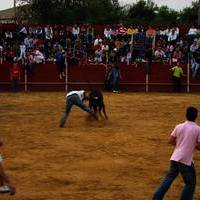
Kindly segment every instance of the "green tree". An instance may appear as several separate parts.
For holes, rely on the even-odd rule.
[[[154,21],[154,24],[161,25],[170,25],[178,23],[179,15],[180,14],[176,11],[172,9],[170,9],[166,6],[161,6],[158,10],[157,14]]]
[[[26,12],[19,11],[20,15],[29,13],[30,17],[28,19],[33,21],[37,23],[55,23],[74,22],[78,22],[82,23],[86,22],[99,23],[109,23],[107,22],[113,23],[119,21],[120,12],[120,8],[118,0],[19,0],[22,4],[26,3],[28,6],[23,10],[29,10]],[[27,18],[27,15],[22,17]]]
[[[180,13],[180,23],[185,24],[197,24],[198,16],[198,9],[199,5],[197,0],[196,2],[193,2],[191,7],[184,8]]]
[[[153,2],[154,1],[148,0],[147,2],[143,0],[141,0],[136,3],[132,3],[134,4],[129,8],[126,19],[129,23],[136,24],[142,24],[142,25],[151,23],[152,22],[153,22],[156,16],[156,12],[158,8]]]

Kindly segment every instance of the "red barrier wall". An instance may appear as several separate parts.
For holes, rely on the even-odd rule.
[[[121,71],[122,78],[120,86],[121,90],[126,91],[145,91],[148,87],[148,91],[168,92],[172,91],[172,84],[170,66],[166,64],[154,62],[152,66],[149,76],[146,78],[145,67],[145,63],[139,63],[137,67],[134,65],[127,65],[124,63],[119,63],[118,65]],[[104,84],[105,76],[106,69],[104,65],[83,65],[79,66],[68,66],[68,90],[79,89],[104,88]],[[45,64],[40,64],[35,66],[32,75],[27,76],[27,91],[65,91],[65,80],[60,80],[57,67],[52,63]],[[10,87],[10,77],[9,70],[12,63],[3,63],[0,67],[0,91],[9,91]],[[190,92],[196,92],[200,91],[200,77],[199,73],[194,80],[190,80]],[[25,81],[24,68],[22,68],[21,91],[24,91],[25,87]],[[187,91],[187,76],[185,76],[182,81],[183,87],[182,91],[185,92]],[[184,74],[187,75],[187,66],[183,65]],[[148,85],[146,83],[148,77]]]

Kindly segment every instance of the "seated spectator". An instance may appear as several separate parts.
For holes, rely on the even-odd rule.
[[[117,36],[117,38],[122,39],[123,36],[127,35],[127,29],[124,25],[123,27],[123,24],[120,24],[116,30]]]
[[[146,36],[149,37],[154,37],[156,35],[156,31],[157,30],[153,29],[150,25],[146,32]]]
[[[169,32],[168,38],[168,42],[170,42],[170,43],[175,45],[178,38],[178,34],[175,30],[174,28],[170,30],[172,31]]]
[[[18,59],[18,60],[22,60],[23,63],[26,58],[26,46],[23,41],[20,45],[20,55]]]
[[[100,46],[101,45],[103,40],[101,39],[100,35],[97,35],[97,37],[94,41],[94,46]]]
[[[161,47],[159,47],[155,50],[154,54],[155,58],[157,61],[162,61],[165,57],[166,59],[166,56],[164,52]]]
[[[190,47],[190,52],[193,53],[197,51],[198,48],[199,50],[199,45],[196,40],[194,40]]]
[[[34,47],[33,46],[33,39],[28,35],[27,35],[24,40],[24,44],[25,44],[27,52],[30,48]]]
[[[87,32],[86,33],[87,30],[84,24],[82,26],[81,24],[80,31],[80,35],[79,33],[81,41],[84,43],[86,42]]]
[[[52,27],[48,26],[46,26],[44,30],[45,30],[45,39],[48,41],[52,39],[53,39],[53,31]]]
[[[109,49],[109,45],[104,41],[101,47],[101,51],[102,49],[104,56],[105,54],[105,61],[108,62],[108,57]]]
[[[44,63],[45,62],[45,58],[42,52],[40,51],[38,50],[40,49],[36,49],[34,53],[34,60],[36,64]]]
[[[116,39],[114,43],[115,45],[115,47],[118,51],[119,50],[121,45],[121,41],[118,39]]]
[[[168,38],[170,30],[169,28],[163,29],[165,28],[161,28],[160,32],[160,36],[166,41],[168,40]]]
[[[3,55],[4,49],[2,45],[0,45],[0,64],[4,63],[3,62]]]
[[[91,44],[92,42],[93,44],[94,37],[94,33],[95,35],[94,31],[95,31],[91,24],[87,27],[87,43]]]
[[[197,37],[197,27],[196,29],[194,25],[192,25],[189,30],[188,32],[188,36],[193,39]]]
[[[172,58],[172,62],[176,62],[181,61],[183,56],[182,51],[178,48],[177,47],[173,53]]]
[[[136,33],[134,28],[132,27],[134,26],[129,26],[131,27],[128,27],[127,31],[127,35],[130,36],[131,36]]]
[[[107,25],[104,30],[104,34],[105,38],[110,39],[111,39],[112,31],[112,30],[109,25]]]
[[[99,47],[95,52],[95,56],[94,61],[98,63],[101,63],[102,62],[103,50],[102,52],[101,47]]]
[[[77,25],[76,23],[72,28],[72,33],[75,39],[77,38],[80,32],[80,29]]]

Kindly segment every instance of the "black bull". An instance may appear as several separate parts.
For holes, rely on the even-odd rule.
[[[97,110],[99,111],[99,115],[102,117],[101,111],[103,111],[105,118],[108,119],[105,108],[104,100],[103,99],[103,95],[101,91],[97,90],[92,90],[89,95],[89,105],[90,109],[92,109],[95,113],[96,114],[97,114]]]

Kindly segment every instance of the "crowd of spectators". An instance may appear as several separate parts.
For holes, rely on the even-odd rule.
[[[14,58],[27,66],[28,73],[32,74],[32,69],[35,64],[50,62],[55,62],[58,66],[60,79],[64,78],[65,58],[66,58],[69,65],[77,64],[125,62],[128,64],[132,64],[137,65],[137,62],[144,62],[148,61],[150,64],[152,61],[167,62],[170,64],[174,62],[188,62],[188,56],[190,56],[193,75],[194,78],[199,68],[200,58],[199,54],[200,50],[199,30],[195,26],[191,26],[185,35],[181,34],[178,26],[161,28],[134,26],[124,26],[121,24],[111,27],[110,25],[103,27],[101,31],[97,31],[91,24],[85,24],[79,25],[76,24],[72,25],[57,25],[35,26],[19,26],[15,31],[5,30],[0,30],[0,62],[6,61],[13,61]]]

